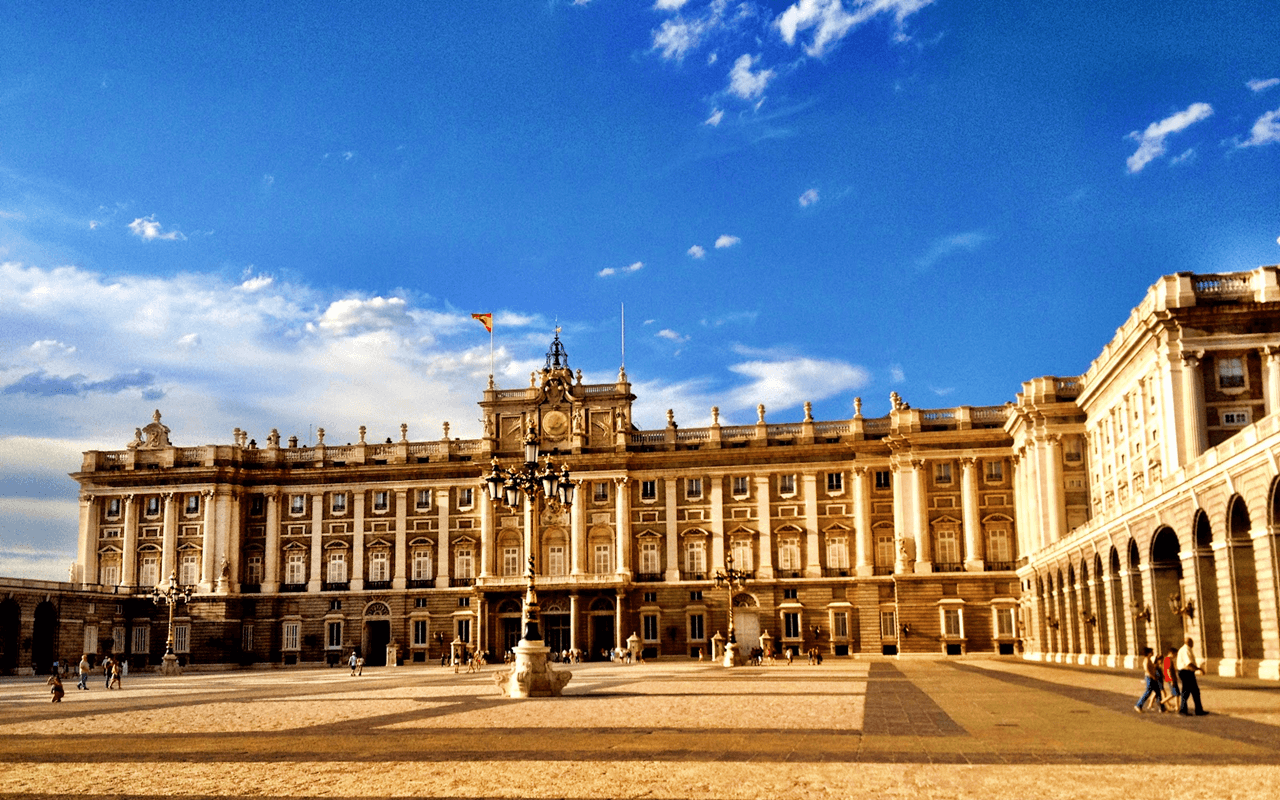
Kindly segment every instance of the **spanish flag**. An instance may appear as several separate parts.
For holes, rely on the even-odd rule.
[[[474,313],[470,316],[481,323],[485,327],[488,332],[492,333],[493,329],[493,317],[492,313]]]

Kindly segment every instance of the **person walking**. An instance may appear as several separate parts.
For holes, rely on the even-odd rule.
[[[1144,658],[1143,663],[1145,678],[1145,690],[1135,705],[1135,711],[1141,713],[1148,698],[1154,694],[1158,705],[1162,697],[1160,669],[1151,647],[1145,647],[1143,654]],[[1164,710],[1161,705],[1160,710]]]
[[[83,690],[88,690],[88,681],[90,674],[91,667],[88,658],[88,654],[84,654],[78,665],[78,689]]]
[[[1176,667],[1176,657],[1177,649],[1171,645],[1166,651],[1161,663],[1163,680],[1169,685],[1169,695],[1164,702],[1165,710],[1173,711],[1177,709],[1181,693]]]
[[[1177,651],[1176,664],[1178,677],[1181,687],[1181,697],[1179,713],[1183,715],[1190,715],[1188,708],[1188,698],[1194,701],[1195,715],[1205,715],[1209,713],[1203,709],[1196,675],[1204,672],[1198,665],[1195,659],[1193,638],[1187,637],[1183,646]]]
[[[357,656],[355,651],[353,650],[351,654],[349,659],[350,673],[351,676],[356,676],[357,660]]]
[[[122,689],[121,678],[123,670],[121,661],[114,658],[111,667],[111,678],[107,688]]]
[[[112,680],[112,667],[114,660],[114,658],[108,655],[104,660],[102,665],[105,678],[105,688],[110,689]]]

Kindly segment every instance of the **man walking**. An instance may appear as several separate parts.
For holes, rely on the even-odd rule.
[[[1176,664],[1181,691],[1181,700],[1179,713],[1183,715],[1190,715],[1188,711],[1188,698],[1194,699],[1195,715],[1204,715],[1208,713],[1202,709],[1200,693],[1196,676],[1197,672],[1203,675],[1203,671],[1196,662],[1193,649],[1194,643],[1192,638],[1188,637],[1182,647],[1178,650]]]
[[[88,680],[90,676],[90,672],[91,668],[88,659],[88,654],[84,654],[78,665],[78,689],[84,690],[88,690]]]

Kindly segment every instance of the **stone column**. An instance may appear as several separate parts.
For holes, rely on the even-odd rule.
[[[587,512],[585,508],[589,486],[585,481],[578,481],[578,488],[575,493],[577,500],[570,508],[570,550],[571,576],[582,576],[589,572],[587,545]]]
[[[855,574],[859,576],[870,576],[874,574],[874,541],[872,535],[869,510],[870,506],[870,489],[866,467],[856,466],[853,469],[853,510],[855,533]]]
[[[177,511],[174,491],[164,492],[162,540],[162,553],[158,578],[161,584],[176,571]]]
[[[277,593],[279,589],[280,559],[281,554],[280,541],[281,524],[280,513],[281,495],[279,491],[273,490],[266,494],[266,520],[264,562],[264,580],[261,590],[263,594]]]
[[[665,581],[670,582],[680,581],[680,572],[679,531],[677,517],[677,500],[678,478],[665,478],[663,482],[665,489],[666,556]]]
[[[632,573],[632,550],[630,496],[627,477],[614,478],[615,489],[616,570],[617,574],[625,580],[630,580]]]
[[[1202,353],[1183,353],[1183,360],[1185,365],[1184,376],[1183,407],[1186,441],[1187,463],[1191,462],[1207,449],[1207,426],[1201,365]]]
[[[972,457],[961,457],[962,518],[965,553],[965,570],[971,572],[983,572],[985,568],[984,560],[985,554],[981,534],[976,459]]]
[[[217,507],[216,512],[215,536],[216,548],[216,586],[215,591],[221,594],[226,594],[229,588],[230,574],[225,579],[222,574],[222,567],[225,562],[230,570],[230,549],[232,517],[232,499],[228,489],[224,488],[215,492],[214,501]]]
[[[217,583],[216,560],[216,518],[215,492],[211,489],[202,492],[203,512],[203,518],[201,536],[201,563],[199,587],[199,591],[205,593],[212,592]]]
[[[570,638],[570,650],[578,648],[579,607],[579,598],[578,593],[574,592],[570,594],[570,626],[569,630]]]
[[[927,481],[928,477],[927,463],[921,460],[912,460],[913,480],[914,487],[913,508],[916,549],[915,573],[931,573],[933,570],[928,511]]]
[[[1051,541],[1058,542],[1065,534],[1065,489],[1063,475],[1063,451],[1061,435],[1051,433],[1048,437],[1048,444],[1045,454],[1047,462],[1046,494],[1048,502],[1048,525]]]
[[[1280,606],[1277,596],[1277,554],[1273,549],[1278,542],[1265,525],[1259,525],[1251,532],[1258,592],[1258,611],[1263,652],[1258,667],[1258,678],[1270,680],[1280,680],[1280,619],[1278,613]]]
[[[775,576],[774,568],[772,562],[772,527],[770,493],[770,480],[768,475],[761,475],[755,477],[757,510],[757,520],[759,532],[759,567],[757,571],[757,578],[764,580],[772,580]]]
[[[310,537],[310,561],[309,578],[307,592],[320,592],[322,585],[322,539],[324,504],[324,492],[317,492],[311,495],[312,503],[312,513]]]
[[[1127,654],[1124,659],[1123,668],[1132,669],[1140,665],[1142,660],[1138,653],[1145,644],[1138,641],[1134,602],[1142,599],[1133,597],[1130,568],[1124,565],[1119,572],[1119,580],[1124,618],[1118,621],[1117,628],[1117,635],[1125,637]],[[1121,557],[1127,559],[1127,553]]]
[[[892,501],[896,554],[894,566],[895,575],[911,572],[908,545],[908,528],[911,519],[912,491],[913,475],[909,469],[904,469],[901,463],[896,459],[891,463],[892,473]]]
[[[487,490],[482,492],[479,503],[481,514],[481,539],[479,573],[480,578],[492,578],[496,543],[496,524],[495,501],[489,499]]]
[[[1219,605],[1219,621],[1222,638],[1223,656],[1219,666],[1219,674],[1228,677],[1241,677],[1242,671],[1237,601],[1235,595],[1235,589],[1233,555],[1234,543],[1215,539],[1212,543]],[[1203,659],[1205,647],[1203,642],[1198,642],[1197,654]],[[1223,534],[1229,536],[1229,532]]]
[[[711,543],[709,574],[714,574],[716,570],[723,570],[725,566],[725,554],[726,550],[723,501],[724,494],[723,487],[723,478],[718,475],[705,477],[708,488],[711,517],[710,525]]]
[[[82,585],[99,583],[97,555],[99,532],[98,520],[101,515],[101,501],[89,494],[83,494],[79,499],[78,537],[79,553],[78,563],[79,569],[78,581]]]
[[[1024,556],[1030,557],[1038,548],[1034,546],[1030,532],[1026,510],[1029,501],[1026,488],[1026,472],[1025,461],[1017,451],[1010,456],[1012,472],[1012,483],[1014,491],[1015,547],[1016,545],[1015,559]]]
[[[1263,384],[1265,408],[1265,414],[1269,415],[1276,412],[1280,403],[1280,347],[1269,345],[1262,348],[1261,353],[1263,368]]]
[[[801,477],[805,514],[806,542],[806,566],[805,571],[806,577],[817,578],[822,578],[822,563],[821,540],[819,529],[817,476],[813,473],[804,473]]]
[[[395,542],[394,546],[392,588],[400,591],[406,587],[407,542],[407,489],[400,488],[394,490],[394,499],[396,506],[395,515]]]
[[[437,575],[435,581],[436,588],[448,588],[450,584],[451,569],[452,565],[449,543],[450,511],[452,500],[452,488],[442,487],[433,494],[437,499]],[[483,561],[484,555],[483,548],[479,556]]]
[[[1108,574],[1102,572],[1100,582],[1101,586],[1098,596],[1098,601],[1104,605],[1097,613],[1099,620],[1106,619],[1106,646],[1107,652],[1105,665],[1111,667],[1117,667],[1119,654],[1119,636],[1123,635],[1124,621],[1115,619],[1114,609],[1116,602],[1115,594],[1117,581],[1113,580]]]
[[[625,647],[625,641],[623,623],[624,616],[623,611],[625,596],[624,590],[621,588],[616,589],[615,604],[615,647],[621,650]]]
[[[123,537],[123,548],[121,570],[121,585],[128,587],[137,586],[138,524],[138,497],[134,494],[126,494],[123,499],[124,508]]]
[[[359,591],[364,589],[365,559],[365,530],[366,492],[362,490],[353,492],[352,504],[353,522],[353,542],[351,562],[348,575],[350,590]]]

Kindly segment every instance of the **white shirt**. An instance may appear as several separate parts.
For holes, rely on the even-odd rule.
[[[1177,671],[1185,671],[1197,669],[1191,647],[1185,644],[1178,650],[1175,664]]]

